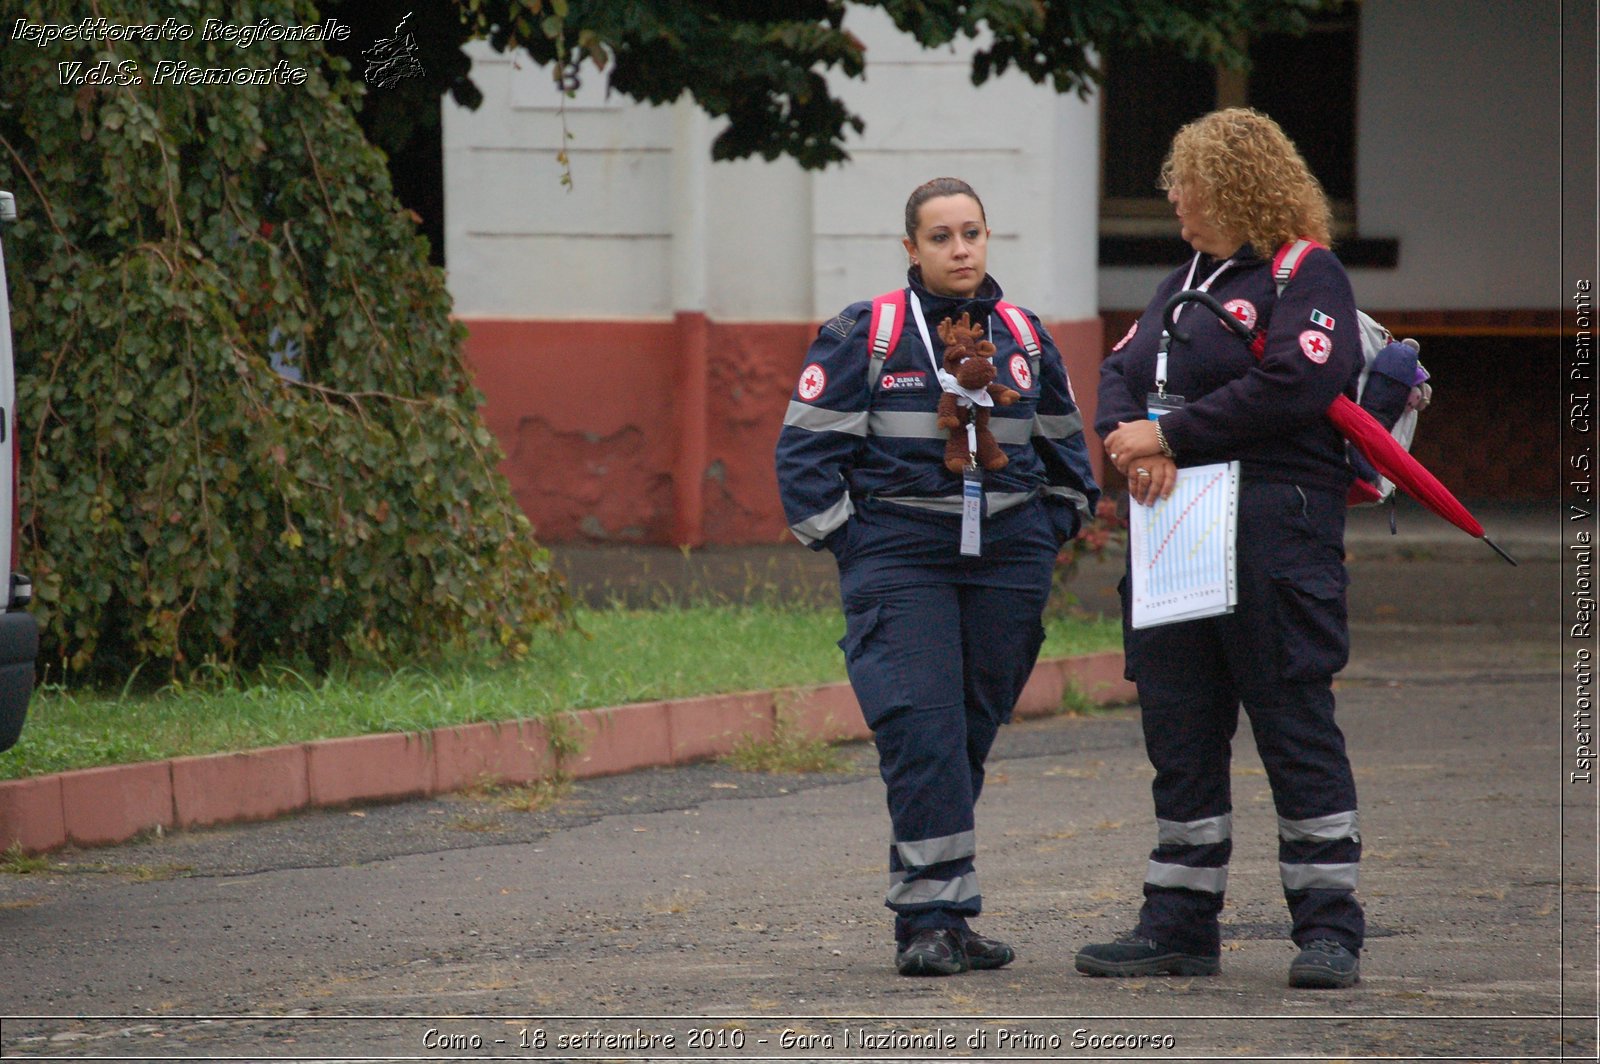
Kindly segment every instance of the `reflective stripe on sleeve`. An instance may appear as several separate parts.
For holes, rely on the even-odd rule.
[[[1181,845],[1194,846],[1218,843],[1231,838],[1231,813],[1218,816],[1185,822],[1157,819],[1158,833],[1158,845]]]
[[[975,831],[966,831],[942,837],[908,842],[898,841],[894,843],[901,860],[909,868],[920,868],[975,855]]]
[[[1065,499],[1079,512],[1083,524],[1087,524],[1094,519],[1094,514],[1090,509],[1087,496],[1077,490],[1063,486],[1055,485],[1048,485],[1043,489],[1044,495]]]
[[[798,523],[790,526],[792,532],[802,543],[807,545],[822,539],[846,523],[855,510],[849,494],[843,494],[837,502],[825,510],[813,515]]]
[[[1284,889],[1288,891],[1323,890],[1353,891],[1357,889],[1358,863],[1338,864],[1302,864],[1280,863],[1280,873]]]
[[[1035,415],[1032,425],[1032,435],[1052,439],[1066,439],[1083,432],[1083,422],[1081,413],[1075,412],[1069,414],[1057,415]]]
[[[937,497],[901,496],[873,496],[875,500],[941,513],[961,514],[963,505],[963,497],[959,495]],[[994,515],[1014,507],[1034,497],[1034,492],[991,492],[985,494],[988,515]]]
[[[1352,810],[1320,817],[1298,820],[1290,820],[1280,817],[1278,822],[1280,838],[1285,841],[1334,841],[1348,838],[1359,842],[1359,811]]]
[[[1021,445],[1027,444],[1031,436],[1032,422],[1016,418],[992,416],[988,426],[998,442],[1002,444]]]
[[[930,412],[909,412],[873,411],[868,420],[868,433],[873,436],[891,438],[944,439],[948,434],[937,426],[937,414]]]
[[[894,880],[886,895],[886,902],[891,905],[904,905],[934,903],[944,903],[949,904],[968,901],[980,894],[976,872],[970,872],[952,880],[922,879],[906,880],[903,875],[890,877]]]
[[[1227,867],[1193,867],[1152,861],[1148,865],[1145,883],[1158,887],[1187,889],[1216,894],[1224,894],[1227,878]]]
[[[868,416],[865,411],[851,412],[835,411],[791,399],[784,420],[785,427],[796,427],[812,431],[833,431],[856,436],[867,435]]]
[[[873,411],[867,421],[868,435],[886,438],[946,440],[949,433],[937,425],[937,414],[932,412]],[[995,416],[990,418],[989,427],[998,443],[1019,446],[1029,442],[1032,423],[1021,419]]]

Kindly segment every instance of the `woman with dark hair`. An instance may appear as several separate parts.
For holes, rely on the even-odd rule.
[[[906,205],[907,288],[852,305],[818,330],[788,409],[776,452],[777,477],[789,526],[800,541],[837,557],[846,630],[841,643],[854,692],[876,740],[893,831],[886,904],[895,914],[896,966],[902,975],[938,975],[1002,967],[1015,958],[1011,946],[970,930],[982,904],[975,871],[974,811],[988,753],[1031,671],[1044,635],[1041,619],[1058,550],[1092,514],[1097,498],[1077,409],[1060,356],[1036,316],[1002,301],[1000,287],[986,270],[989,231],[981,201],[966,182],[942,177],[916,188]],[[952,371],[946,367],[947,342],[980,357]],[[984,417],[999,454],[977,444]],[[992,349],[992,370],[977,364]]]
[[[1219,971],[1219,921],[1232,843],[1230,760],[1240,704],[1247,711],[1278,813],[1279,867],[1298,953],[1288,977],[1294,987],[1344,988],[1357,982],[1365,921],[1354,891],[1361,846],[1355,788],[1342,734],[1335,720],[1332,680],[1349,655],[1343,537],[1349,473],[1342,440],[1324,414],[1338,394],[1354,395],[1363,359],[1351,285],[1331,250],[1326,198],[1295,147],[1271,118],[1235,107],[1209,114],[1178,131],[1161,176],[1194,257],[1167,277],[1138,321],[1103,364],[1096,424],[1110,459],[1128,479],[1132,503],[1145,506],[1171,494],[1178,468],[1238,460],[1237,603],[1233,613],[1136,630],[1129,625],[1127,579],[1123,590],[1126,666],[1138,689],[1146,748],[1157,773],[1153,784],[1158,840],[1148,862],[1138,926],[1128,936],[1079,951],[1076,969],[1095,976],[1208,975]],[[1204,290],[1264,339],[1256,351],[1204,310],[1185,303],[1180,324],[1190,339],[1161,348],[1163,307],[1179,289]],[[1278,249],[1303,237],[1316,242],[1289,281],[1275,276],[1272,261]]]

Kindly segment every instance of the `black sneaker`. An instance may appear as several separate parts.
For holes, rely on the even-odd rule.
[[[1359,957],[1342,945],[1329,939],[1316,939],[1309,941],[1289,967],[1289,983],[1290,987],[1331,989],[1348,988],[1359,982]]]
[[[1015,960],[1015,951],[1009,944],[982,936],[968,929],[960,929],[958,933],[971,970],[986,970],[999,969]]]
[[[1220,964],[1217,958],[1178,952],[1134,932],[1119,936],[1114,942],[1085,946],[1075,957],[1075,967],[1078,972],[1091,976],[1131,977],[1153,975],[1207,976],[1219,973]]]
[[[941,976],[957,974],[969,969],[969,961],[961,940],[956,930],[946,928],[928,929],[917,932],[896,951],[896,966],[900,975],[907,976]]]

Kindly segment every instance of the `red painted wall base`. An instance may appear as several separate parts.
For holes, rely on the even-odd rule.
[[[541,542],[752,545],[785,541],[788,536],[772,471],[773,450],[792,389],[817,326],[803,323],[720,323],[698,314],[681,314],[671,321],[599,321],[468,319],[467,358],[485,398],[484,417],[506,454],[502,469]],[[1104,331],[1097,319],[1046,323],[1064,358],[1087,423],[1091,421]],[[1099,462],[1098,442],[1091,436],[1091,451]]]

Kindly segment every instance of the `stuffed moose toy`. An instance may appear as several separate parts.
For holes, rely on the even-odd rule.
[[[968,314],[963,313],[958,322],[948,317],[939,323],[936,331],[945,344],[943,359],[944,367],[962,388],[972,391],[986,391],[999,406],[1012,405],[1020,396],[1015,390],[994,383],[996,372],[992,359],[996,349],[994,344],[983,338],[983,327],[973,325]],[[973,460],[968,444],[966,428],[969,418],[974,425],[976,441],[976,464],[991,471],[1003,468],[1009,463],[988,426],[990,413],[988,408],[959,398],[955,393],[945,391],[938,405],[938,426],[950,432],[943,463],[953,472],[961,473]]]

